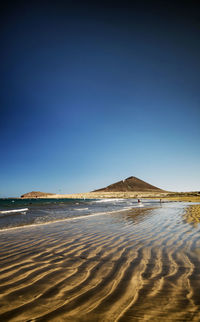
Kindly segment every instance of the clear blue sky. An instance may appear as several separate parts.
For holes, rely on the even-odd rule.
[[[0,197],[17,196],[29,191],[36,190],[59,193],[83,192],[96,189],[133,175],[161,188],[176,191],[200,190],[200,45],[199,12],[195,1],[164,1],[125,1],[121,2],[67,1],[32,2],[28,1],[7,2],[2,11],[1,28],[1,43],[3,50],[1,55],[0,136]]]

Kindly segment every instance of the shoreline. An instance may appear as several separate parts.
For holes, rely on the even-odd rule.
[[[142,192],[122,192],[118,191],[120,192],[90,192],[82,193],[62,194],[47,194],[43,196],[39,196],[35,197],[36,196],[30,197],[32,196],[22,197],[18,199],[93,199],[122,198],[126,199],[137,198],[161,198],[165,197],[168,193],[162,193]]]
[[[200,227],[184,220],[187,206],[183,205],[179,207],[166,205],[162,207],[151,208],[138,208],[121,213],[102,217],[94,216],[80,222],[76,221],[29,228],[24,230],[6,231],[6,235],[2,234],[0,239],[1,251],[1,300],[0,317],[2,321],[21,321],[40,320],[63,321],[123,321],[140,319],[172,321],[199,320],[200,316],[198,303],[199,295],[198,273],[199,261],[199,255],[198,248]],[[191,298],[186,298],[185,293],[191,294]]]
[[[173,193],[167,192],[162,193],[148,192],[141,192],[137,191],[139,192],[88,192],[84,193],[62,194],[54,194],[42,196],[34,197],[26,197],[16,198],[21,200],[26,199],[112,199],[116,198],[129,199],[138,199],[136,198],[142,199],[158,199],[174,201],[200,202],[200,195],[198,192],[184,193],[177,193],[171,192]]]

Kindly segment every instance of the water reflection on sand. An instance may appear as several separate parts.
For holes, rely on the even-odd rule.
[[[176,203],[169,203],[157,207],[141,208],[105,215],[98,216],[76,221],[57,223],[36,227],[22,228],[1,233],[0,242],[1,249],[0,256],[1,265],[0,284],[0,321],[25,321],[29,320],[40,321],[163,321],[177,320],[182,321],[200,321],[200,271],[200,241],[199,237],[200,229],[199,225],[194,226],[185,221],[184,217],[186,204]]]

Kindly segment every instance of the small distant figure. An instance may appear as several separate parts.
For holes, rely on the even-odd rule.
[[[139,204],[141,202],[139,198],[138,201]]]
[[[160,203],[162,203],[162,199],[160,199]]]

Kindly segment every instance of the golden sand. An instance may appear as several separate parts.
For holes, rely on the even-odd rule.
[[[200,206],[199,204],[197,205],[192,205],[188,207],[187,207],[185,216],[186,220],[188,223],[192,223],[196,224],[200,223]]]
[[[131,198],[148,197],[152,196],[157,197],[164,196],[167,194],[165,193],[161,193],[163,194],[158,193],[144,192],[122,192],[118,191],[120,192],[89,192],[83,193],[63,194],[59,194],[45,195],[45,198],[52,198],[52,199],[56,198],[58,199],[62,198],[71,199],[89,199],[108,198]],[[44,198],[44,197],[37,196],[39,197],[37,198]]]
[[[200,321],[200,302],[199,298],[200,284],[199,275],[200,257],[198,251],[200,245],[198,232],[194,231],[192,226],[185,223],[179,224],[182,217],[182,208],[174,210],[170,207],[168,215],[162,205],[159,209],[147,208],[140,208],[117,214],[90,218],[86,220],[19,229],[0,233],[0,260],[1,264],[0,281],[0,320],[4,322],[9,321],[106,321]],[[192,207],[187,210],[199,216],[199,207]]]
[[[42,197],[38,196],[37,199],[43,198],[58,199],[63,199],[61,198],[70,199],[89,199],[120,198],[130,199],[131,198],[142,198],[155,199],[159,199],[175,201],[200,202],[200,195],[199,195],[195,193],[183,193],[179,194],[166,192],[161,193],[159,192],[143,192],[140,191],[136,192],[88,192],[84,193],[64,194],[52,194],[46,195]]]
[[[174,201],[189,202],[200,202],[200,196],[192,196],[194,195],[188,196],[180,196],[176,195],[178,196],[172,196],[164,197],[166,196],[162,197],[165,201],[165,199],[170,201]]]

